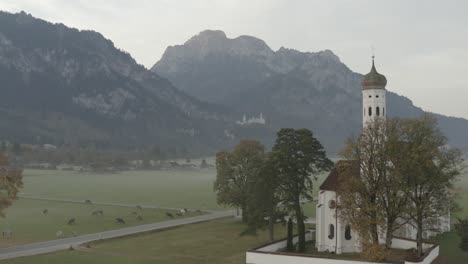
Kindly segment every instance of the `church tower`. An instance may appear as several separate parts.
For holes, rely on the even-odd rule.
[[[385,89],[387,82],[386,77],[383,75],[378,73],[375,67],[374,60],[374,56],[372,56],[372,67],[370,72],[364,76],[362,83],[363,107],[363,128],[368,122],[372,122],[376,118],[381,117],[386,118],[386,89]]]

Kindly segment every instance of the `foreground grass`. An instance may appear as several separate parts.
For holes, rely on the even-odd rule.
[[[438,240],[440,247],[440,253],[439,257],[435,263],[436,264],[463,264],[468,263],[468,251],[463,251],[459,248],[460,238],[455,232],[449,232],[451,233],[446,233],[440,236]]]
[[[207,264],[211,263],[238,264],[245,264],[245,251],[268,241],[267,232],[261,230],[257,236],[241,236],[239,235],[246,227],[233,217],[207,222],[188,225],[164,231],[123,238],[92,244],[90,248],[83,251],[67,251],[51,254],[21,258],[0,262],[14,264],[39,263],[58,264],[65,263],[69,264],[80,263],[94,264],[103,263],[113,263],[117,264],[130,263],[140,264],[153,263],[176,264]],[[285,227],[278,225],[275,231],[278,237],[284,237],[286,233]]]
[[[0,247],[4,247],[47,240],[56,239],[56,231],[62,231],[66,237],[93,233],[126,227],[170,220],[165,214],[169,210],[163,210],[147,209],[139,210],[135,208],[131,208],[114,206],[104,206],[53,202],[24,199],[16,200],[13,206],[7,209],[5,218],[0,218],[0,230],[12,230],[14,234],[13,239],[0,239]],[[92,216],[91,212],[95,210],[104,210],[104,216]],[[126,225],[120,225],[115,222],[116,217],[124,218]],[[76,219],[76,225],[68,225],[67,221],[72,218]],[[182,217],[187,217],[195,215],[195,213],[187,213]],[[48,214],[42,214],[43,209],[48,209]],[[137,215],[141,216],[142,220],[137,220]]]

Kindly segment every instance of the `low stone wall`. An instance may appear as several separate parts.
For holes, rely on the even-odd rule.
[[[255,248],[254,250],[260,252],[276,252],[287,247],[287,240],[284,239],[274,242]],[[309,230],[306,234],[306,241],[311,241],[315,239],[315,230]],[[293,242],[294,244],[298,242],[298,236],[294,236],[296,237],[293,237]]]
[[[301,264],[383,264],[381,263],[377,263],[357,261],[334,259],[320,258],[312,256],[303,255],[297,254],[277,253],[257,252],[252,252],[248,251],[246,255],[246,264]]]
[[[416,241],[414,240],[404,238],[396,237],[392,239],[392,248],[403,249],[410,249],[414,248],[414,250],[417,246]],[[431,248],[433,245],[434,244],[424,243],[423,244],[423,250],[425,250]]]
[[[300,264],[378,264],[374,262],[358,261],[342,259],[336,259],[336,255],[332,256],[335,258],[328,258],[325,256],[318,256],[302,254],[279,252],[278,251],[285,248],[287,241],[284,239],[264,245],[260,246],[246,253],[246,264],[285,264],[289,263]],[[430,264],[439,256],[439,246],[431,244],[425,243],[424,242],[423,247],[427,252],[420,260],[406,260],[404,264]],[[407,249],[416,248],[416,241],[402,238],[394,238],[392,241],[392,247],[400,249]],[[310,241],[314,239],[315,235],[314,231],[306,233],[306,241]],[[298,238],[294,237],[292,242],[297,243]],[[386,263],[378,263],[382,264]]]
[[[432,245],[432,247],[428,248],[426,252],[423,256],[423,257],[418,260],[410,260],[412,259],[405,260],[405,264],[431,264],[439,255],[440,248],[439,245],[435,244],[436,245]],[[431,244],[427,244],[425,245],[429,245]]]

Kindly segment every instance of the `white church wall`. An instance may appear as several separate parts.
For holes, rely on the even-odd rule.
[[[361,248],[358,239],[358,235],[351,226],[351,237],[348,241],[345,236],[346,226],[340,219],[336,219],[336,208],[330,208],[330,201],[336,201],[336,193],[332,191],[320,191],[316,211],[317,224],[316,226],[317,230],[316,235],[316,247],[319,252],[325,251],[334,252],[338,254],[348,252],[360,252]],[[333,239],[329,237],[330,229],[330,225],[333,225],[334,231]]]

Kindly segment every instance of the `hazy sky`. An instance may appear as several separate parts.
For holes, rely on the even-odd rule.
[[[263,39],[275,51],[282,46],[307,51],[333,50],[354,72],[367,73],[370,68],[371,47],[375,47],[377,69],[388,77],[387,89],[409,97],[417,105],[428,111],[468,118],[468,0],[453,1],[403,0],[399,1],[353,0],[332,1],[288,0],[127,0],[0,0],[0,9],[12,12],[25,11],[37,17],[53,22],[61,22],[68,26],[99,31],[114,42],[117,47],[127,51],[141,64],[150,67],[159,60],[167,46],[181,44],[194,35],[206,29],[221,29],[231,38],[241,35],[251,35]]]

